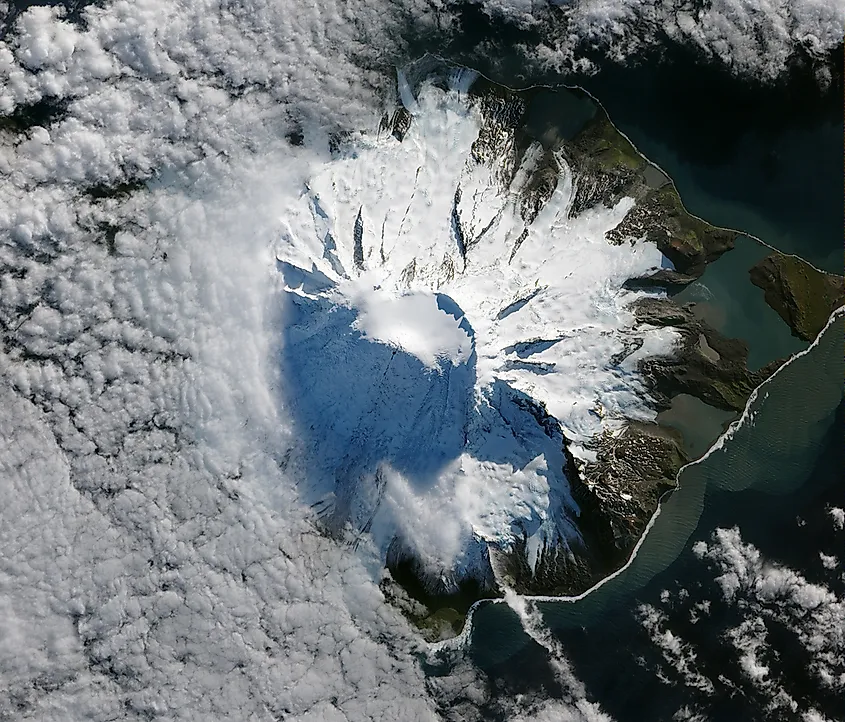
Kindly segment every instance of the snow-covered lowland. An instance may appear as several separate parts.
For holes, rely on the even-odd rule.
[[[453,31],[451,7],[438,1],[137,0],[45,6],[0,0],[0,492],[0,720],[434,720],[443,694],[422,676],[409,626],[378,589],[386,542],[397,531],[435,564],[471,563],[475,538],[502,539],[516,521],[543,538],[555,518],[564,534],[576,534],[556,444],[517,400],[543,401],[577,444],[623,415],[643,413],[635,375],[602,365],[630,323],[620,281],[661,261],[653,246],[609,247],[600,236],[623,215],[626,205],[565,221],[571,182],[567,174],[510,262],[511,195],[466,160],[478,120],[457,93],[424,92],[404,143],[375,133],[394,59],[403,57],[407,29]],[[821,58],[841,41],[843,5],[836,0],[713,4],[703,21],[683,15],[684,32],[710,54],[728,60],[751,38],[772,50],[734,63],[738,71],[777,76],[793,49],[806,46]],[[564,62],[586,27],[622,56],[655,38],[674,5],[582,3],[548,62]],[[368,473],[382,479],[380,512],[367,527],[374,496],[340,494],[333,482],[344,471],[347,481]],[[475,238],[494,215],[499,221],[461,258],[451,232],[451,205],[459,183],[461,221]],[[354,549],[324,535],[321,520],[351,521]],[[373,130],[348,139],[339,158],[327,150],[330,131]],[[578,713],[542,703],[547,718],[578,719]],[[521,697],[505,705],[514,718],[532,718]],[[652,334],[642,353],[664,349],[669,340]],[[452,254],[452,277],[440,263]],[[482,472],[495,483],[479,490]]]

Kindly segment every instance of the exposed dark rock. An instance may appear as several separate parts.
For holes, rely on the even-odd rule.
[[[591,557],[593,550],[587,546],[580,546],[576,549],[572,550],[559,543],[544,546],[539,552],[535,568],[532,570],[528,562],[527,541],[524,537],[516,540],[512,547],[506,550],[495,549],[491,552],[498,578],[501,582],[521,594],[562,596],[576,593],[589,588],[592,575]]]
[[[626,239],[639,239],[654,242],[680,273],[695,278],[701,276],[707,264],[713,262],[725,252],[733,248],[737,233],[717,228],[691,215],[684,209],[677,191],[672,184],[657,190],[649,190],[646,197],[632,209],[618,226],[607,234],[611,242],[621,242]]]
[[[776,311],[792,330],[793,335],[812,342],[824,327],[831,313],[845,303],[845,278],[819,271],[798,257],[775,253],[761,261],[749,271],[751,282],[763,290],[767,304]]]
[[[492,575],[482,579],[468,577],[458,580],[450,580],[449,585],[444,585],[442,580],[424,569],[411,555],[406,553],[398,544],[394,544],[388,555],[387,567],[388,573],[379,585],[387,599],[400,609],[407,618],[418,628],[425,639],[433,641],[454,636],[461,632],[469,609],[478,600],[500,597],[501,593]]]
[[[584,543],[570,548],[560,544],[541,550],[534,571],[528,566],[525,539],[518,540],[511,550],[490,552],[499,579],[523,594],[574,595],[582,592],[626,562],[657,508],[661,497],[676,487],[678,470],[690,460],[683,449],[683,438],[678,430],[655,423],[628,422],[618,433],[605,433],[594,446],[595,462],[578,462],[565,446],[566,470],[573,496],[581,509],[578,524]],[[687,393],[712,406],[737,413],[743,409],[752,391],[774,372],[783,361],[776,361],[756,372],[747,370],[748,346],[741,340],[728,338],[697,318],[690,305],[682,306],[669,299],[644,298],[632,306],[639,324],[677,328],[682,340],[671,356],[650,358],[640,362],[640,369],[649,385],[656,409],[670,408],[673,396]]]
[[[411,124],[411,115],[405,108],[400,106],[394,112],[390,121],[390,132],[395,138],[401,142],[409,129]]]
[[[616,434],[605,434],[596,445],[597,460],[592,463],[578,462],[565,446],[566,472],[574,497],[581,510],[578,523],[584,544],[571,547],[559,544],[540,550],[534,571],[528,566],[525,539],[518,540],[508,552],[493,552],[497,577],[519,593],[537,595],[576,595],[625,564],[665,492],[675,489],[677,472],[689,460],[682,449],[682,438],[676,430],[649,423],[630,423]]]
[[[363,270],[364,264],[363,239],[364,228],[363,213],[363,207],[360,207],[354,225],[353,231],[354,249],[353,260],[356,267],[359,271]]]
[[[18,105],[13,112],[4,116],[0,116],[0,131],[6,131],[14,133],[22,133],[37,126],[46,128],[59,121],[66,115],[68,103],[66,100],[49,97],[45,97],[38,101],[27,105]]]
[[[563,143],[561,150],[576,175],[575,195],[570,212],[571,217],[599,204],[610,207],[624,197],[632,197],[636,203],[619,225],[605,235],[611,243],[651,241],[674,264],[674,270],[663,270],[645,279],[634,279],[644,286],[683,286],[700,276],[708,264],[733,247],[737,233],[715,227],[689,214],[684,208],[674,184],[660,171],[649,163],[614,126],[603,109],[597,108],[595,115],[571,141]]]
[[[575,196],[569,214],[572,218],[587,209],[600,204],[610,207],[627,194],[638,200],[646,184],[640,181],[640,176],[646,165],[646,161],[614,127],[603,110],[599,108],[592,120],[562,149],[577,179]]]
[[[648,290],[658,288],[666,289],[669,292],[677,292],[696,280],[696,276],[679,273],[670,269],[661,269],[650,275],[630,279],[623,284],[623,287],[629,290]]]
[[[661,497],[677,485],[676,479],[679,469],[689,461],[683,450],[681,435],[673,429],[650,423],[629,423],[618,435],[606,434],[599,440],[596,463],[587,463],[579,474],[569,473],[573,494],[581,509],[579,524],[585,539],[591,564],[591,582],[595,582],[621,566],[627,560],[653,514]]]
[[[639,370],[648,382],[658,408],[669,408],[673,396],[683,393],[691,395],[716,408],[738,412],[742,411],[752,391],[774,372],[784,361],[778,360],[753,373],[747,369],[748,347],[743,340],[727,338],[710,326],[696,318],[690,305],[681,306],[670,299],[644,298],[635,303],[632,308],[639,322],[656,326],[672,326],[680,332],[681,342],[671,356],[647,358],[639,363]]]
[[[527,226],[531,224],[551,197],[557,186],[560,169],[559,164],[552,151],[545,151],[537,169],[533,173],[522,192],[521,209],[521,215]]]
[[[494,165],[496,173],[503,188],[509,187],[514,178],[526,151],[534,140],[523,130],[524,119],[533,91],[514,91],[494,84],[484,79],[479,79],[473,87],[470,96],[472,102],[482,115],[483,123],[478,135],[472,146],[472,157],[475,162]]]
[[[330,134],[328,139],[329,151],[333,156],[337,156],[337,155],[348,141],[351,135],[350,131],[335,131]]]
[[[113,184],[101,183],[91,186],[87,190],[87,194],[94,199],[99,200],[114,198],[121,199],[126,198],[135,192],[145,187],[147,181],[144,179],[131,179]]]

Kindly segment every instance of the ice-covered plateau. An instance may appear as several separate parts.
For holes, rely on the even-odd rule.
[[[579,90],[510,91],[460,68],[400,72],[396,110],[384,117],[379,129],[333,140],[332,160],[310,179],[282,221],[276,261],[285,289],[281,357],[286,405],[293,410],[298,442],[289,462],[295,466],[303,494],[329,532],[354,545],[365,536],[379,547],[393,576],[434,597],[494,594],[502,583],[525,593],[578,593],[624,562],[685,459],[678,434],[654,422],[669,396],[681,390],[731,410],[742,404],[759,378],[746,371],[743,347],[722,359],[733,375],[720,386],[737,392],[720,403],[706,378],[683,389],[690,367],[704,362],[691,346],[723,348],[726,341],[671,301],[666,291],[700,276],[706,264],[731,247],[735,236],[687,215],[667,177],[636,152],[594,101]],[[388,578],[387,591],[403,596]]]

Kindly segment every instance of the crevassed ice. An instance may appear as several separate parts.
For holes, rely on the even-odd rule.
[[[620,222],[634,202],[630,198],[568,218],[574,179],[563,162],[557,188],[524,235],[518,200],[538,149],[529,150],[510,187],[503,187],[496,164],[477,163],[470,152],[483,120],[463,93],[425,86],[413,104],[414,120],[402,143],[389,134],[362,134],[310,179],[285,217],[276,255],[287,293],[282,360],[289,404],[299,429],[297,455],[307,496],[330,524],[354,534],[371,533],[384,549],[397,537],[432,567],[467,571],[480,562],[483,545],[490,542],[506,547],[525,533],[532,566],[540,545],[578,540],[577,509],[564,473],[563,434],[571,441],[574,453],[589,454],[583,445],[630,419],[653,418],[635,363],[643,355],[669,351],[675,336],[666,330],[635,331],[627,306],[636,295],[622,288],[623,281],[660,267],[663,255],[651,244],[612,246],[603,235]],[[623,350],[624,338],[635,332],[643,338],[643,348],[616,366],[610,359]]]

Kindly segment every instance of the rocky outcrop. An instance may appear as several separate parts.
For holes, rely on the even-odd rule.
[[[571,549],[561,546],[543,549],[534,570],[528,567],[524,542],[515,544],[514,549],[494,554],[497,577],[521,594],[562,596],[579,594],[621,567],[630,556],[663,495],[675,488],[678,470],[689,461],[682,447],[682,438],[676,430],[651,423],[630,423],[616,433],[606,433],[595,446],[596,462],[580,464],[566,449],[567,473],[573,495],[581,510],[578,523],[584,543]]]
[[[793,335],[812,342],[823,328],[832,312],[845,303],[845,278],[820,271],[796,256],[775,253],[766,257],[749,271],[751,282],[764,291],[767,304],[776,311],[792,330]]]
[[[598,108],[595,116],[570,143],[565,145],[564,152],[578,176],[576,195],[571,212],[575,215],[600,203],[610,207],[623,197],[631,197],[637,202],[620,224],[606,235],[611,243],[646,241],[654,242],[675,267],[672,271],[661,271],[641,281],[650,286],[683,286],[701,276],[707,265],[732,248],[736,238],[736,233],[715,227],[691,215],[685,210],[674,184],[658,169],[649,163],[613,125],[602,108]]]
[[[654,326],[675,328],[679,332],[681,340],[672,356],[647,358],[639,363],[639,370],[647,381],[658,408],[665,409],[671,405],[671,398],[679,394],[689,394],[714,407],[729,411],[739,412],[743,410],[751,392],[782,364],[783,360],[774,361],[758,371],[752,372],[747,369],[748,345],[742,340],[728,338],[695,316],[691,304],[681,306],[670,299],[643,298],[632,306],[638,322]]]
[[[524,545],[518,544],[506,553],[496,553],[497,573],[511,587],[523,594],[573,595],[582,592],[626,563],[662,497],[676,487],[678,470],[690,460],[684,450],[683,436],[673,428],[656,423],[628,422],[620,431],[604,434],[592,447],[596,457],[594,462],[580,462],[567,452],[566,475],[581,511],[578,521],[584,544],[570,550],[559,547],[543,551],[534,571],[527,566]],[[753,373],[747,368],[748,347],[743,340],[728,338],[695,316],[692,305],[680,305],[667,298],[643,298],[632,307],[639,324],[677,329],[681,340],[671,356],[647,358],[638,364],[657,409],[668,409],[677,394],[689,394],[714,407],[737,413],[742,411],[752,391],[777,369],[783,361],[776,361]]]
[[[394,604],[419,629],[422,636],[428,641],[435,641],[455,636],[461,632],[470,607],[477,601],[502,596],[493,577],[479,579],[468,577],[455,582],[447,591],[435,580],[410,556],[397,551],[389,559],[380,587],[387,600]]]
[[[411,115],[403,106],[398,106],[391,115],[386,113],[382,116],[379,129],[379,132],[388,133],[401,142],[411,125]]]
[[[574,496],[582,511],[578,524],[584,535],[592,570],[592,583],[621,567],[629,557],[655,511],[662,496],[677,487],[677,472],[689,459],[683,450],[683,439],[677,430],[654,423],[632,422],[616,434],[605,434],[597,443],[597,462],[585,464],[578,474],[569,474]]]

